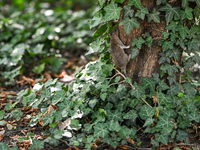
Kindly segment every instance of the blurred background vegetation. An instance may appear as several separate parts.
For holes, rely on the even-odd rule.
[[[15,83],[14,79],[20,75],[39,77],[46,71],[50,71],[54,73],[59,73],[59,70],[63,64],[68,62],[71,57],[79,57],[89,50],[89,45],[92,41],[93,31],[89,27],[89,22],[98,6],[95,6],[96,0],[26,0],[0,0],[0,72],[0,85],[11,85]]]

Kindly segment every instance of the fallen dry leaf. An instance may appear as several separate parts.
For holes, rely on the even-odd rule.
[[[126,149],[125,150],[129,149],[128,145],[119,145],[118,147],[122,149]]]
[[[0,141],[2,141],[5,136],[5,135],[0,133]]]
[[[16,135],[12,137],[9,136],[9,138],[16,140],[21,136],[18,135]]]
[[[69,118],[63,122],[61,121],[58,122],[58,126],[60,130],[64,129],[71,124],[71,118]]]
[[[8,123],[6,126],[8,130],[12,130],[14,126]]]

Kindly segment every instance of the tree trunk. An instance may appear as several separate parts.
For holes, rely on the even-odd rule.
[[[149,47],[143,44],[142,48],[139,51],[139,53],[137,57],[133,59],[131,59],[127,66],[127,75],[132,78],[133,82],[134,81],[140,82],[140,77],[152,77],[152,73],[160,73],[160,66],[158,62],[159,60],[159,53],[161,52],[161,48],[158,44],[158,42],[162,37],[162,33],[165,29],[166,24],[165,19],[164,17],[160,18],[160,23],[156,23],[152,21],[148,24],[147,18],[146,16],[144,20],[137,18],[137,19],[140,24],[140,28],[138,28],[134,27],[129,35],[126,35],[125,31],[124,30],[124,26],[119,26],[120,34],[120,38],[125,45],[131,45],[134,39],[138,38],[147,32],[151,35],[154,40],[152,45],[153,46]],[[150,12],[155,8],[157,7],[156,4],[156,0],[141,0],[142,5],[143,7],[147,7]],[[123,17],[123,11],[122,11],[120,16],[119,23],[122,21]],[[126,53],[129,54],[131,53],[131,50],[127,50]],[[127,5],[128,1],[126,0],[123,5]]]

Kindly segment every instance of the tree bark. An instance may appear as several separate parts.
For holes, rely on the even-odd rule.
[[[148,24],[147,18],[146,16],[144,20],[137,18],[137,19],[140,24],[140,28],[138,28],[134,27],[129,35],[126,35],[125,31],[124,30],[124,26],[119,26],[120,34],[120,38],[125,45],[131,45],[134,39],[138,38],[147,32],[151,35],[154,40],[152,45],[153,46],[149,47],[143,44],[142,48],[139,51],[139,53],[137,57],[133,59],[131,59],[127,66],[127,75],[132,78],[133,82],[134,81],[140,82],[140,78],[143,77],[152,77],[152,73],[160,73],[160,66],[158,62],[159,60],[159,53],[161,52],[161,48],[158,44],[158,42],[162,37],[162,33],[165,29],[166,24],[165,19],[164,17],[160,17],[160,23],[156,23],[152,21]],[[147,7],[150,13],[154,8],[158,7],[156,5],[156,0],[141,0],[142,5],[143,7]],[[118,24],[122,21],[123,17],[123,12],[122,10]],[[127,6],[128,2],[128,1],[127,0],[122,4]],[[131,53],[131,50],[127,50],[126,53],[129,54]],[[133,7],[131,8],[136,10],[134,12],[137,10]]]

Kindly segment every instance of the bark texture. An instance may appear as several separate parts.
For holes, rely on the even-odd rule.
[[[162,37],[162,33],[165,29],[166,24],[165,19],[164,17],[160,17],[160,23],[156,23],[152,21],[148,24],[147,18],[146,16],[144,20],[137,18],[138,22],[140,23],[140,27],[139,29],[135,27],[134,27],[129,35],[126,35],[125,31],[124,30],[124,26],[119,26],[120,35],[120,38],[125,45],[131,45],[134,39],[138,38],[147,32],[151,35],[154,40],[152,45],[153,46],[149,47],[145,45],[141,48],[137,57],[133,59],[131,59],[127,66],[127,75],[132,78],[133,82],[134,81],[140,82],[140,78],[143,77],[152,77],[152,73],[159,73],[160,71],[160,66],[158,62],[159,58],[159,53],[161,52],[161,48],[162,47],[158,46],[158,42]],[[156,4],[156,0],[141,0],[142,4],[143,7],[147,7],[150,12],[155,8],[157,7]],[[122,22],[123,16],[123,12],[122,10],[120,18],[118,23]],[[125,51],[127,52],[125,53],[130,54],[131,50],[130,49]],[[126,0],[123,5],[127,5],[128,1]],[[136,10],[134,7],[131,8]]]

